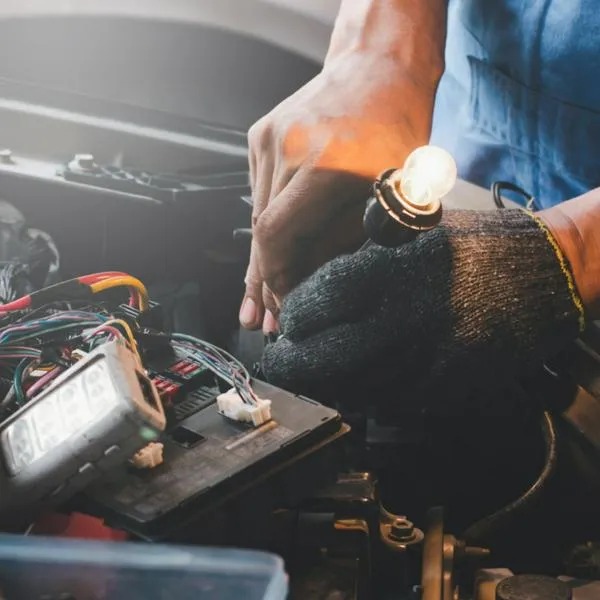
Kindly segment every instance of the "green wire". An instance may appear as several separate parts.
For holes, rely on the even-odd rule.
[[[15,391],[16,400],[19,405],[22,406],[25,404],[26,398],[25,393],[23,387],[23,376],[26,369],[33,361],[33,359],[26,358],[21,361],[16,368],[14,374],[13,383]]]
[[[15,338],[10,340],[14,345],[14,343],[33,338],[36,338],[48,335],[60,331],[71,329],[82,328],[100,325],[96,322],[92,322],[81,321],[69,324],[56,327],[43,329],[41,331],[37,331],[24,336]]]
[[[13,358],[11,355],[19,354],[27,357],[22,359],[18,364],[13,373],[13,387],[3,402],[7,401],[10,402],[9,397],[14,393],[13,399],[19,406],[23,406],[27,401],[26,394],[24,388],[24,375],[27,368],[41,356],[41,350],[36,348],[20,347],[21,343],[25,340],[44,338],[57,332],[78,329],[84,329],[88,327],[96,327],[103,322],[93,321],[77,321],[53,327],[51,323],[40,323],[40,327],[21,336],[10,337],[0,344],[0,360],[6,355],[7,358]]]

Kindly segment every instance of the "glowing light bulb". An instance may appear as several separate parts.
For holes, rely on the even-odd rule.
[[[451,190],[457,181],[457,168],[453,157],[443,149],[433,146],[419,147],[409,155],[402,169],[390,169],[382,173],[374,183],[373,194],[367,203],[363,220],[363,226],[371,241],[385,247],[395,247],[411,241],[424,232],[429,231],[440,223],[442,216],[442,200]]]
[[[409,155],[405,162],[403,169],[395,174],[393,185],[400,186],[396,188],[404,198],[408,202],[416,208],[424,208],[436,203],[449,193],[455,185],[457,178],[457,167],[453,158],[447,151],[435,146],[425,146],[418,148]]]

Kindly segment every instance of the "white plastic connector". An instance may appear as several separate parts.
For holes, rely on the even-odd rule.
[[[152,442],[136,453],[131,460],[132,465],[136,468],[141,469],[151,469],[163,463],[163,452],[164,446],[162,443]]]
[[[271,400],[261,399],[254,405],[250,405],[244,402],[237,392],[233,388],[227,392],[219,395],[217,398],[217,403],[218,411],[226,417],[236,421],[245,422],[250,422],[255,426],[259,426],[271,420]]]

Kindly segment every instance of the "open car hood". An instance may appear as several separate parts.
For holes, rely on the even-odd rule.
[[[49,93],[53,90],[176,115],[245,132],[251,124],[317,74],[328,45],[332,22],[340,0],[168,0],[0,0],[0,39],[5,52],[0,53],[0,79],[36,86]]]
[[[219,28],[255,38],[316,61],[321,61],[327,49],[332,24],[341,0],[168,0],[65,0],[1,0],[0,5],[0,18],[12,18],[54,16],[59,17],[84,16],[123,17],[150,20],[168,20]]]

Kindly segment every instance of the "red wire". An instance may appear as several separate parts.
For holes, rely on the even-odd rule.
[[[127,273],[115,271],[109,271],[85,275],[77,278],[78,281],[86,285],[90,285],[102,280],[113,277],[128,276]],[[31,301],[31,296],[27,295],[13,301],[4,305],[0,305],[0,314],[13,311],[22,310],[29,308]],[[133,289],[130,293],[129,302],[130,306],[136,306],[136,295]]]
[[[4,305],[0,305],[0,314],[6,312],[21,310],[27,309],[30,305],[31,301],[31,296],[27,295],[20,298],[9,303]]]

